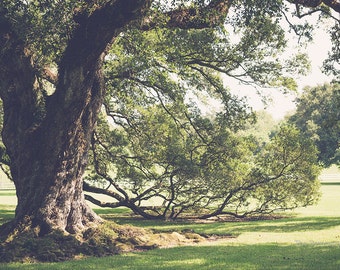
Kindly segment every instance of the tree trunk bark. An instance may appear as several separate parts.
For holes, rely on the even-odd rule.
[[[29,97],[19,104],[17,98],[8,97],[4,105],[4,117],[3,140],[6,146],[11,162],[11,174],[16,187],[18,202],[15,215],[15,219],[11,224],[15,227],[22,222],[29,223],[34,227],[39,227],[40,233],[44,234],[54,229],[64,230],[70,233],[77,233],[87,227],[90,223],[100,221],[100,219],[86,204],[82,189],[82,178],[87,162],[87,155],[90,139],[95,125],[96,117],[100,109],[101,101],[103,95],[101,85],[100,63],[97,63],[92,80],[88,78],[75,87],[81,89],[87,88],[83,101],[79,100],[68,105],[66,101],[62,103],[50,102],[58,108],[48,110],[42,122],[36,119],[36,112],[25,112],[25,103],[30,102]],[[46,106],[48,107],[49,97],[47,97]]]
[[[0,93],[4,108],[3,141],[11,161],[10,165],[12,177],[16,187],[18,202],[13,222],[2,228],[4,236],[20,226],[33,228],[42,235],[54,229],[75,233],[82,231],[91,224],[102,221],[86,204],[82,188],[82,178],[87,162],[87,155],[97,116],[100,110],[104,94],[103,76],[101,71],[106,49],[120,33],[125,26],[137,19],[150,7],[152,1],[125,0],[108,1],[89,15],[84,13],[83,19],[74,30],[60,61],[55,92],[50,96],[46,96],[37,82],[37,75],[28,49],[0,9]]]
[[[47,233],[54,229],[75,233],[83,230],[91,224],[100,222],[100,218],[88,207],[85,201],[82,189],[82,178],[87,162],[87,157],[90,141],[103,98],[103,78],[101,70],[104,53],[99,53],[90,59],[76,65],[66,54],[59,71],[60,77],[55,93],[51,96],[43,96],[36,82],[36,75],[31,62],[30,56],[26,52],[24,44],[15,38],[14,32],[2,36],[1,43],[5,52],[0,60],[3,64],[0,77],[0,88],[4,109],[3,140],[11,161],[10,167],[18,199],[14,220],[3,228],[3,234],[8,234],[19,226],[25,227],[30,226],[41,234]]]

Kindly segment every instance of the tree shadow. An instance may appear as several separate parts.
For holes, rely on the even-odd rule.
[[[340,217],[295,217],[291,218],[285,218],[277,220],[255,221],[241,223],[243,222],[236,223],[232,226],[235,231],[242,232],[280,232],[284,233],[291,232],[316,231],[329,229],[333,227],[340,226]]]
[[[340,217],[320,217],[316,216],[304,217],[286,217],[278,219],[268,220],[240,221],[213,221],[215,222],[184,220],[169,221],[159,220],[147,220],[140,217],[131,215],[131,213],[125,211],[120,213],[107,211],[102,212],[97,212],[104,217],[104,219],[110,220],[122,225],[125,224],[152,228],[156,228],[156,230],[165,231],[173,230],[175,231],[192,230],[198,233],[217,234],[227,234],[238,235],[247,232],[274,232],[281,233],[311,231],[320,231],[340,226]]]
[[[174,230],[180,231],[189,229],[198,232],[204,232],[208,234],[234,234],[236,235],[247,232],[275,232],[279,233],[311,231],[319,231],[329,229],[335,227],[340,226],[340,217],[293,217],[270,220],[242,221],[217,221],[213,222],[185,220],[170,221],[158,220],[147,220],[137,216],[133,216],[129,210],[125,209],[95,209],[95,211],[105,219],[120,224],[126,224],[145,227],[154,228],[165,231]],[[5,205],[0,205],[0,225],[14,218],[14,209]]]
[[[1,204],[0,207],[0,225],[1,225],[9,221],[14,218],[14,210],[10,210],[4,209],[4,206],[3,208]]]

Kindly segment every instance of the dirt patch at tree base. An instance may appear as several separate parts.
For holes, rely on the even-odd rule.
[[[12,239],[3,241],[0,245],[0,262],[27,262],[57,262],[92,256],[101,257],[129,252],[142,251],[158,248],[165,248],[183,245],[190,245],[207,241],[214,241],[217,236],[203,236],[191,231],[179,232],[154,232],[142,228],[125,225],[118,225],[112,222],[106,222],[96,227],[88,229],[81,235],[76,235],[66,234],[60,231],[54,231],[41,237],[36,235],[35,230],[29,230],[20,234]]]

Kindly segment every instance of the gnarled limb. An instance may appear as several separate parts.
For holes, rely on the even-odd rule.
[[[315,8],[323,4],[334,10],[335,12],[340,13],[340,1],[336,0],[288,0],[288,2],[292,3],[306,7]]]

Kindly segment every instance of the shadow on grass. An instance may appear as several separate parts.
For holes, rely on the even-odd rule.
[[[292,218],[285,218],[278,220],[272,220],[247,222],[233,223],[232,227],[240,232],[249,232],[247,231],[256,232],[277,232],[279,233],[311,231],[325,230],[333,227],[340,226],[340,217],[294,217]]]
[[[1,269],[63,269],[120,269],[149,270],[156,269],[163,270],[175,269],[177,270],[218,269],[307,269],[311,270],[318,269],[340,269],[340,263],[339,256],[340,250],[340,245],[284,245],[267,244],[263,245],[248,245],[226,246],[189,246],[154,250],[146,252],[136,253],[99,258],[90,258],[82,260],[59,263],[47,264],[16,264],[0,265]]]
[[[5,223],[9,221],[14,218],[14,210],[8,207],[9,206],[0,205],[0,225]]]
[[[128,224],[142,227],[146,227],[161,231],[180,231],[190,229],[198,233],[217,234],[229,234],[238,235],[245,232],[275,232],[279,233],[311,231],[319,231],[329,229],[333,227],[340,226],[340,217],[289,217],[280,219],[270,220],[244,221],[233,222],[225,221],[208,222],[199,220],[199,221],[182,220],[174,221],[152,220],[146,220],[142,218],[131,215],[127,210],[109,209],[96,211],[96,212],[106,219],[113,221],[119,224]]]
[[[335,186],[333,185],[339,186],[340,184],[340,182],[322,182],[321,185],[328,186]]]
[[[275,232],[279,233],[311,231],[316,231],[330,229],[330,228],[340,226],[340,217],[294,217],[271,220],[245,221],[233,222],[219,221],[210,223],[203,221],[177,220],[179,221],[147,220],[140,217],[131,216],[129,209],[120,208],[122,209],[95,209],[96,212],[107,220],[113,221],[119,224],[126,224],[154,229],[158,231],[181,231],[190,229],[198,233],[215,234],[228,234],[238,235],[245,232]],[[0,225],[10,220],[14,217],[14,208],[9,206],[0,205]]]

